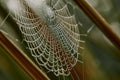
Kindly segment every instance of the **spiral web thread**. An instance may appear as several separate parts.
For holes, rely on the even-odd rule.
[[[27,44],[27,46],[30,51],[32,55],[36,60],[39,65],[45,67],[48,71],[52,72],[57,76],[63,75],[65,76],[69,76],[70,74],[70,70],[75,66],[78,61],[83,62],[78,58],[80,57],[80,53],[78,53],[78,50],[79,48],[83,49],[83,47],[79,47],[79,43],[84,43],[84,41],[80,40],[80,35],[78,25],[75,18],[75,15],[71,15],[68,8],[67,4],[61,0],[47,0],[47,4],[54,9],[55,17],[55,18],[53,21],[54,23],[50,25],[48,25],[49,23],[47,24],[43,22],[45,21],[41,21],[40,17],[34,13],[27,3],[23,0],[19,0],[18,3],[20,4],[20,8],[18,8],[14,9],[12,16],[15,20],[19,26],[19,28],[23,36],[24,40]],[[52,22],[52,20],[50,21]],[[52,27],[49,27],[50,26]]]

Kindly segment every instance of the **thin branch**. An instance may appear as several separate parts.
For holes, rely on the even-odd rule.
[[[108,23],[95,9],[85,0],[74,0],[77,4],[89,18],[94,22],[97,26],[104,34],[119,50],[120,48],[120,39],[119,35],[116,34],[112,29]]]
[[[24,52],[23,52],[9,39],[1,32],[3,31],[0,31],[0,45],[2,45],[9,53],[13,58],[14,59],[21,65],[19,66],[22,66],[25,71],[31,76],[32,76],[33,79],[38,80],[50,80],[36,65],[31,61],[33,60],[31,60],[26,56]]]

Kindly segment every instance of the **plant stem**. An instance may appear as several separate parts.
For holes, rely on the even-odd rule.
[[[27,55],[26,56],[24,52],[23,52],[16,46],[15,45],[11,40],[6,37],[8,36],[4,36],[6,35],[1,32],[3,31],[0,31],[0,45],[6,49],[13,58],[14,59],[18,62],[20,66],[22,66],[23,69],[31,76],[32,76],[33,79],[38,80],[51,80],[36,66],[33,62],[33,61],[28,58]]]
[[[119,35],[116,34],[112,29],[109,24],[96,10],[85,0],[74,0],[77,4],[83,11],[96,25],[104,34],[119,50],[120,48],[120,39]]]

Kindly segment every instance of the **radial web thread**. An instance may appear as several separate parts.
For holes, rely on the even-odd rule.
[[[39,65],[44,67],[49,71],[53,72],[56,76],[63,75],[67,76],[70,74],[70,70],[75,66],[78,61],[81,62],[83,62],[78,58],[80,57],[79,48],[83,48],[79,46],[79,42],[80,43],[85,41],[80,40],[80,34],[77,21],[76,23],[75,15],[71,15],[71,14],[66,3],[62,0],[46,0],[46,6],[52,8],[54,14],[52,18],[52,16],[48,16],[49,18],[48,22],[46,22],[42,21],[40,17],[37,15],[35,13],[24,0],[18,0],[19,8],[16,7],[16,9],[10,11],[12,11],[11,17],[12,16],[19,26],[19,28],[23,36],[24,41],[27,43],[27,46],[30,51],[32,55],[36,60]]]

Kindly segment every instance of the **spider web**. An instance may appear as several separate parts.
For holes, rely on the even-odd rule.
[[[49,9],[47,8],[47,10],[51,9],[50,10],[45,12],[51,12],[49,13],[44,13],[47,14],[47,18],[46,21],[42,21],[41,17],[40,17],[37,15],[36,14],[28,4],[26,1],[22,0],[18,0],[17,3],[18,4],[17,7],[13,6],[14,7],[9,7],[11,12],[12,12],[11,16],[13,17],[19,26],[19,28],[23,36],[24,41],[27,43],[27,46],[30,51],[32,55],[36,60],[39,65],[45,67],[48,71],[52,72],[57,76],[63,75],[64,76],[69,76],[70,74],[70,70],[75,66],[78,61],[81,62],[83,62],[79,59],[80,57],[79,48],[83,49],[83,47],[81,47],[80,48],[79,43],[84,43],[84,41],[80,40],[80,34],[77,21],[76,23],[75,14],[71,15],[70,11],[69,11],[67,3],[66,3],[62,0],[46,0],[46,7],[50,7]]]

